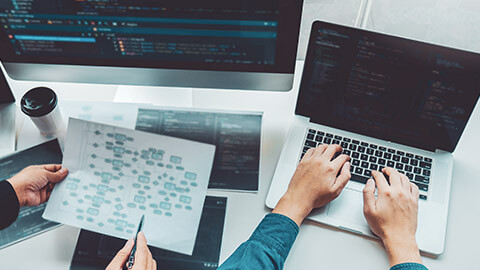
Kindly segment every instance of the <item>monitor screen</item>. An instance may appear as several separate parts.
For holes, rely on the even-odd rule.
[[[2,49],[0,53],[1,59],[6,62],[132,67],[255,72],[293,73],[296,54],[302,5],[303,1],[293,0],[245,0],[231,1],[209,0],[167,0],[161,1],[127,0],[6,0],[0,2],[1,39]]]
[[[312,122],[428,150],[438,149],[453,152],[479,97],[480,89],[480,55],[472,53],[362,30],[316,21],[313,26],[296,110],[298,114],[310,117]]]

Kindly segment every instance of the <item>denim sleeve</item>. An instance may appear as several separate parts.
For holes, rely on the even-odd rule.
[[[424,265],[416,263],[403,263],[401,264],[399,264],[394,266],[389,270],[428,270]]]
[[[268,214],[258,226],[248,241],[244,242],[217,270],[247,269],[251,270],[260,269],[283,269],[283,265],[298,234],[299,230],[297,224],[287,217],[279,214]]]

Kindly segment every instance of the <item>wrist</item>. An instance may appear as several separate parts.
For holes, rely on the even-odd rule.
[[[301,196],[297,196],[288,192],[280,199],[275,208],[272,212],[273,213],[281,214],[288,217],[294,221],[299,227],[303,221],[313,209],[310,205],[303,202],[307,201]]]
[[[412,263],[422,263],[420,253],[416,241],[415,236],[387,235],[382,240],[384,244],[389,260],[391,267],[398,264],[411,262]]]
[[[25,205],[24,200],[23,198],[25,197],[22,190],[23,190],[16,182],[11,179],[7,179],[6,181],[10,183],[10,184],[13,188],[17,197],[17,199],[19,203],[19,207],[23,207]]]

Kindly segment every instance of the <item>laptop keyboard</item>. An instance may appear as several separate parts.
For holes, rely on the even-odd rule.
[[[309,129],[304,145],[300,160],[308,150],[322,144],[336,144],[341,145],[343,149],[342,153],[351,157],[351,180],[365,184],[371,176],[371,170],[381,171],[384,167],[391,167],[396,169],[401,173],[406,175],[412,183],[416,184],[419,188],[420,194],[419,198],[423,200],[427,200],[427,193],[429,189],[430,178],[432,166],[432,159],[418,155],[381,146],[325,132],[319,130]]]

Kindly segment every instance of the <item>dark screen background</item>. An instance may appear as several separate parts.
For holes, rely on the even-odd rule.
[[[479,96],[479,86],[480,56],[476,54],[370,32],[320,22],[316,22],[313,27],[297,105],[297,113],[311,118],[312,122],[429,150],[441,149],[452,152],[457,144]]]

